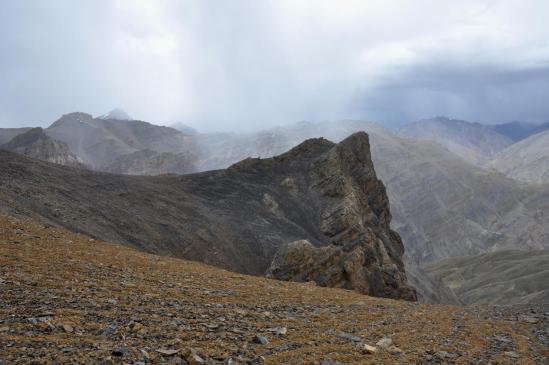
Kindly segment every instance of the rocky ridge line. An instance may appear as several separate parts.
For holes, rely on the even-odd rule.
[[[308,140],[284,154],[273,158],[244,160],[228,169],[181,176],[144,177],[113,175],[65,168],[4,153],[0,159],[0,211],[34,219],[151,252],[200,261],[238,272],[263,275],[281,246],[297,240],[306,240],[316,247],[327,247],[332,257],[327,261],[320,257],[306,274],[288,277],[273,271],[273,276],[290,280],[313,280],[319,284],[357,290],[370,295],[414,300],[415,293],[407,284],[402,260],[403,246],[398,234],[390,229],[390,214],[387,195],[381,181],[376,177],[370,155],[368,135],[363,132],[354,134],[338,144],[322,139]],[[328,269],[329,277],[320,274]]]

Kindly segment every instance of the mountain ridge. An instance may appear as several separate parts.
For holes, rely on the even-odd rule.
[[[530,183],[545,184],[549,183],[549,130],[532,135],[512,145],[498,153],[488,166],[494,168],[503,173],[507,176],[516,180]]]
[[[407,285],[402,261],[403,247],[399,235],[390,229],[389,203],[383,185],[377,178],[370,158],[368,136],[364,133],[356,133],[338,144],[321,139],[309,140],[282,155],[266,159],[245,161],[228,169],[188,175],[152,177],[116,175],[64,168],[0,151],[0,211],[39,220],[148,251],[196,260],[240,272],[261,275],[265,273],[277,249],[285,243],[305,238],[316,246],[331,247],[355,252],[352,256],[342,256],[340,261],[330,264],[331,279],[327,281],[318,276],[311,278],[321,284],[328,283],[374,295],[415,300],[415,294]]]
[[[29,157],[57,164],[81,168],[85,168],[85,166],[80,158],[72,153],[68,147],[64,142],[58,141],[51,138],[47,135],[41,127],[36,127],[15,136],[8,142],[0,146],[0,149],[6,150],[22,154]]]
[[[444,117],[437,117],[430,119],[425,119],[402,126],[398,131],[398,134],[404,137],[432,140],[436,142],[467,161],[479,165],[484,164],[497,153],[513,143],[511,139],[497,132],[488,126],[478,123],[473,123],[465,121],[451,119]]]
[[[492,125],[490,127],[499,133],[506,136],[516,142],[520,141],[529,137],[532,135],[542,132],[545,130],[549,129],[549,123],[536,124],[516,121],[507,123]]]

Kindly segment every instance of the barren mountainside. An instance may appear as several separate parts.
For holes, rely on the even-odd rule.
[[[465,160],[471,163],[478,164],[482,164],[486,162],[498,152],[512,144],[513,140],[501,134],[489,127],[478,123],[473,123],[441,117],[431,119],[427,119],[405,125],[399,129],[399,135],[410,138],[434,141]]]
[[[377,174],[386,186],[393,217],[393,226],[402,236],[406,249],[405,255],[411,264],[420,266],[444,258],[477,254],[497,249],[547,248],[549,243],[549,226],[543,223],[549,219],[549,187],[524,185],[493,171],[489,171],[469,163],[434,142],[399,137],[376,123],[346,120],[342,121],[315,123],[302,122],[249,135],[209,135],[197,145],[212,146],[208,152],[210,168],[222,168],[240,159],[251,156],[270,157],[291,148],[304,139],[323,136],[336,142],[355,132],[366,131],[370,137],[372,157]]]
[[[164,152],[181,153],[190,150],[188,136],[172,128],[153,125],[142,121],[94,118],[90,115],[85,113],[71,113],[63,116],[46,129],[46,133],[54,139],[65,142],[73,153],[81,157],[83,161],[93,169],[101,170],[113,162],[116,158],[142,150],[152,150],[160,153]]]
[[[136,152],[120,156],[102,168],[102,171],[122,174],[137,175],[144,175],[179,174],[186,174],[196,172],[195,162],[196,157],[189,153],[182,153],[158,152],[150,150],[141,150]]]
[[[489,166],[494,168],[500,171],[506,175],[517,180],[534,183],[549,183],[549,130],[533,135],[511,146],[497,154]]]
[[[53,163],[69,166],[84,168],[84,166],[81,159],[70,151],[68,147],[65,143],[53,139],[46,135],[43,129],[39,127],[29,130],[17,135],[11,140],[4,145],[0,145],[0,149],[4,149],[10,151],[22,154],[29,157]]]
[[[148,254],[124,247],[91,239],[87,236],[0,215],[0,360],[7,364],[28,363],[138,363],[169,364],[180,363],[220,365],[225,364],[441,364],[445,363],[486,364],[543,364],[548,355],[545,330],[548,318],[542,308],[534,307],[465,308],[423,304],[370,297],[346,290],[319,287],[311,284],[278,281],[232,273],[195,262]]]
[[[82,143],[98,142],[90,150],[104,162],[100,169],[114,173],[153,175],[190,172],[224,168],[249,157],[269,157],[280,154],[298,145],[305,139],[323,137],[337,142],[358,131],[369,132],[372,151],[372,157],[377,174],[386,186],[393,217],[392,226],[402,237],[405,248],[404,260],[411,274],[408,279],[419,291],[420,299],[437,302],[459,303],[460,299],[439,280],[434,280],[423,271],[422,267],[450,257],[469,256],[504,249],[541,249],[549,247],[549,227],[545,223],[549,218],[549,186],[524,184],[491,170],[484,169],[467,162],[436,142],[400,137],[376,123],[348,120],[316,123],[304,122],[250,134],[215,133],[211,134],[192,133],[182,134],[172,129],[135,121],[93,119],[90,115],[73,113],[63,117],[49,128],[70,138],[82,135],[83,131],[75,132],[73,128],[83,128],[89,132],[76,146]],[[285,261],[312,259],[320,260],[324,256],[331,256],[331,250],[309,250],[308,243],[293,243],[294,250],[286,251]],[[314,265],[305,271],[281,270],[277,271],[281,277],[303,280],[323,267],[314,269]],[[465,130],[479,128],[474,124],[447,119],[446,124],[466,125]],[[172,152],[159,152],[145,147],[161,147]],[[98,153],[106,144],[108,152],[99,157]],[[476,134],[470,130],[463,137]],[[534,168],[537,174],[544,169]],[[543,143],[537,151],[544,151]]]
[[[415,293],[407,286],[402,259],[404,249],[399,235],[390,229],[389,203],[383,184],[377,179],[370,156],[368,137],[365,133],[356,133],[338,144],[322,139],[308,140],[286,153],[270,159],[247,159],[225,170],[180,176],[147,177],[112,175],[51,165],[2,151],[0,161],[0,210],[5,213],[29,217],[104,239],[122,243],[148,251],[201,261],[243,273],[264,274],[280,246],[299,240],[308,240],[312,245],[333,251],[332,260],[324,262],[321,257],[314,258],[311,264],[323,270],[310,270],[306,267],[298,267],[304,278],[325,285],[354,289],[370,295],[409,299],[415,299]]]
[[[549,303],[549,250],[529,251],[503,250],[470,257],[462,257],[443,260],[425,268],[426,273],[435,280],[439,280],[456,293],[463,304],[502,304]]]

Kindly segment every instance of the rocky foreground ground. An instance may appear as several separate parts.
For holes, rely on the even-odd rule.
[[[196,364],[484,364],[546,364],[549,353],[547,341],[547,307],[524,307],[518,312],[512,308],[466,308],[430,305],[369,297],[350,291],[317,287],[313,284],[283,282],[233,273],[197,263],[142,253],[128,248],[91,239],[85,236],[0,215],[0,364],[34,363],[61,364],[141,364],[145,363]]]

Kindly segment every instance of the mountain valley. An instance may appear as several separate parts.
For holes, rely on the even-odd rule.
[[[110,119],[109,113],[99,119],[83,113],[67,114],[43,131],[49,135],[57,135],[75,149],[89,151],[85,153],[96,170],[119,174],[142,175],[186,174],[200,171],[226,168],[242,160],[251,159],[236,165],[255,170],[254,159],[280,155],[307,139],[324,137],[337,143],[356,131],[366,131],[370,137],[373,161],[377,174],[386,187],[393,219],[391,225],[401,236],[405,247],[403,260],[409,274],[408,279],[422,301],[451,303],[471,302],[448,287],[439,275],[430,275],[424,270],[442,260],[465,256],[471,257],[501,250],[536,250],[549,248],[549,228],[544,222],[549,220],[549,186],[544,184],[527,184],[504,176],[491,166],[487,168],[469,162],[443,143],[421,139],[404,138],[375,123],[349,120],[316,123],[304,122],[251,134],[182,132],[146,123],[121,119]],[[63,195],[72,196],[66,204],[63,196],[58,204],[50,200],[50,210],[46,212],[39,205],[26,203],[9,212],[34,217],[112,241],[125,243],[152,252],[159,252],[197,260],[246,273],[264,274],[277,250],[265,243],[251,251],[241,248],[227,250],[221,233],[205,235],[201,233],[179,236],[182,230],[189,230],[193,223],[184,228],[180,218],[172,223],[164,222],[143,212],[144,221],[137,220],[117,208],[109,214],[110,204],[98,204],[104,208],[82,208],[77,201],[104,200],[103,192],[94,198],[85,198],[86,192],[73,196],[80,184],[93,190],[105,183],[94,174],[72,171],[69,176],[81,174],[83,182],[76,182],[81,178],[67,179],[73,183]],[[129,192],[144,181],[137,177],[114,177],[104,186],[121,186],[105,200],[114,203],[129,195],[120,205],[130,211],[138,197]],[[529,139],[543,141],[544,132],[505,147],[510,139],[498,136],[489,151],[501,150],[494,154],[494,161],[505,160],[503,156],[522,156],[512,150],[530,145]],[[177,214],[173,211],[170,216],[192,217],[198,211],[172,186],[161,194],[162,206],[189,206]],[[427,123],[442,123],[445,129],[455,121],[459,137],[453,145],[461,143],[478,128],[485,132],[486,128],[465,122],[438,118]],[[154,196],[164,189],[150,188],[148,183],[137,189],[148,192],[150,203],[159,199]],[[276,210],[279,202],[270,195],[258,203]],[[293,255],[295,259],[306,253],[311,259],[320,255],[302,246]],[[174,248],[182,242],[219,242],[206,250],[197,243]],[[307,274],[293,272],[279,275],[296,280],[307,280]],[[253,267],[244,258],[257,256],[264,257],[261,265]],[[295,234],[276,245],[306,239],[307,235]],[[34,180],[51,169],[45,166],[33,172]],[[483,155],[485,160],[489,156],[480,148],[464,145]],[[545,150],[542,142],[532,148],[525,152]],[[258,242],[270,242],[272,238],[252,236]],[[221,172],[211,172],[209,180],[218,180]],[[65,183],[64,172],[59,171],[59,187]],[[89,174],[96,185],[84,182]],[[495,132],[486,132],[482,138],[489,139]],[[444,132],[444,142],[453,135],[449,132]],[[200,217],[211,215],[206,207]],[[520,300],[522,293],[506,300]],[[312,248],[320,242],[315,236]],[[193,185],[189,185],[188,191],[195,191]],[[19,200],[12,197],[9,205]],[[112,115],[128,115],[119,111]],[[91,215],[101,217],[81,219]],[[539,174],[543,168],[534,168]],[[511,166],[504,161],[501,166]],[[222,228],[230,232],[234,228]],[[291,193],[291,184],[286,187]]]
[[[499,1],[361,1],[47,0],[0,2],[0,365],[496,365],[549,365],[549,33],[547,0]]]

